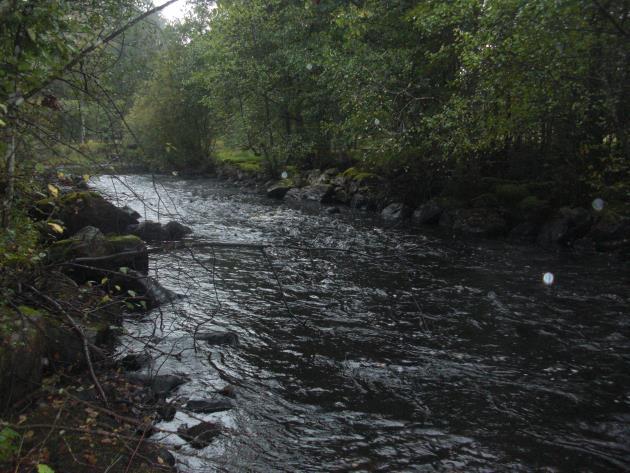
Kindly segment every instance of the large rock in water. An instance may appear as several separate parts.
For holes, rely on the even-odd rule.
[[[214,439],[220,435],[222,430],[220,425],[216,423],[206,422],[201,422],[201,423],[189,428],[185,425],[180,426],[178,429],[178,434],[194,448],[199,449],[207,447]]]
[[[603,218],[596,223],[588,235],[593,241],[598,251],[619,251],[626,255],[630,254],[630,218],[623,218],[617,219]]]
[[[129,225],[136,224],[138,220],[134,213],[117,207],[110,203],[97,193],[86,191],[84,192],[73,192],[62,197],[57,201],[48,200],[40,201],[37,205],[37,213],[39,217],[52,217],[62,221],[66,230],[65,236],[71,235],[87,226],[94,226],[104,233],[122,233]]]
[[[88,226],[83,228],[70,238],[56,242],[48,249],[48,260],[53,263],[74,262],[81,265],[110,270],[117,270],[121,267],[131,268],[146,274],[148,270],[148,254],[146,246],[140,238],[132,235],[105,236],[97,227]]]
[[[413,212],[412,219],[415,223],[422,224],[437,224],[444,210],[444,207],[434,200],[431,200],[421,205],[418,209]]]
[[[381,217],[385,220],[392,222],[400,221],[408,219],[412,215],[413,209],[410,207],[402,203],[392,203],[383,209],[381,213]]]
[[[544,224],[538,235],[537,242],[543,246],[561,245],[566,246],[570,246],[576,240],[586,235],[591,228],[593,219],[589,211],[583,208],[575,208],[563,207],[558,212],[551,220]]]
[[[286,193],[294,187],[287,183],[281,181],[276,183],[275,183],[268,187],[266,192],[268,197],[278,199],[283,199]]]
[[[171,241],[178,240],[193,232],[192,229],[176,221],[171,221],[164,225],[158,222],[148,220],[137,224],[130,225],[126,228],[126,232],[139,237],[146,241]]]

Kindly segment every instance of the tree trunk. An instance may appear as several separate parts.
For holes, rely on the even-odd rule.
[[[15,191],[15,165],[16,143],[15,133],[14,130],[9,130],[9,137],[5,160],[6,164],[7,185],[5,191],[5,197],[2,210],[2,228],[8,228],[10,222],[10,218]]]

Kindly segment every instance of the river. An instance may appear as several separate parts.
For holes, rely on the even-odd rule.
[[[221,246],[179,250],[154,256],[150,270],[164,285],[187,297],[146,316],[126,320],[120,351],[126,353],[151,345],[154,372],[183,374],[191,379],[172,394],[176,403],[208,397],[228,384],[235,385],[236,409],[200,417],[222,423],[225,432],[204,450],[193,449],[176,435],[156,434],[176,454],[181,472],[319,472],[364,471],[403,472],[577,472],[630,471],[630,299],[628,267],[606,255],[589,256],[559,253],[497,241],[456,238],[440,229],[386,228],[375,215],[344,212],[332,216],[317,208],[293,207],[212,179],[184,180],[176,177],[106,176],[93,180],[93,186],[118,204],[128,204],[148,219],[179,220],[193,228],[195,242],[250,243],[254,246]],[[241,341],[238,347],[212,347],[192,339],[195,330],[235,331]],[[159,424],[170,431],[199,421],[179,409],[173,421]],[[543,284],[544,273],[553,273],[553,284]]]

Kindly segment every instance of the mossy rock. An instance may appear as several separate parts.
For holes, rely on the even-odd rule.
[[[145,273],[148,269],[148,255],[146,246],[140,238],[134,235],[121,235],[105,236],[96,227],[85,227],[71,238],[58,241],[49,246],[47,259],[51,263],[63,263],[79,258],[95,258],[118,255],[119,256],[108,259],[92,262],[89,265],[104,269],[117,270],[121,267],[128,267]]]
[[[66,230],[64,236],[72,235],[86,226],[93,226],[105,233],[123,233],[128,226],[138,223],[137,219],[128,212],[113,205],[97,193],[88,191],[73,192],[62,197],[55,203],[56,207],[53,213],[48,215],[53,218],[63,221]]]
[[[352,167],[347,169],[340,174],[344,177],[358,182],[362,182],[368,180],[374,180],[379,179],[377,175],[373,173],[360,170],[356,167]]]

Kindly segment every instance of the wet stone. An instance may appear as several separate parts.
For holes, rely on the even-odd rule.
[[[238,337],[235,333],[229,332],[209,331],[211,332],[204,332],[196,334],[196,339],[207,342],[210,345],[223,345],[238,346],[239,342]]]
[[[211,413],[224,411],[233,409],[235,406],[233,402],[229,399],[203,399],[201,400],[190,400],[186,405],[186,409],[198,413]]]
[[[220,424],[208,422],[201,422],[201,423],[189,428],[187,425],[183,425],[178,428],[178,435],[188,442],[193,448],[200,449],[207,447],[213,440],[221,434],[221,428]]]

